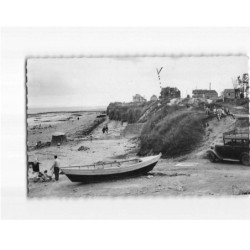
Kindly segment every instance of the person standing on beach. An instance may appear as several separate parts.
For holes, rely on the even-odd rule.
[[[53,164],[51,168],[51,171],[53,171],[55,175],[55,180],[58,181],[59,179],[60,164],[59,160],[58,159],[56,154],[54,157],[54,159],[55,159]]]
[[[35,159],[32,165],[33,172],[39,173],[40,171],[40,166],[39,168],[40,162],[39,163],[38,159]]]

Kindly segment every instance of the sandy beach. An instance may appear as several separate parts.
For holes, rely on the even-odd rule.
[[[237,164],[219,164],[213,165],[206,160],[182,162],[161,160],[152,172],[145,176],[120,180],[89,184],[75,183],[70,182],[66,176],[61,175],[59,182],[37,183],[31,183],[30,188],[29,197],[59,198],[68,197],[66,198],[79,197],[132,197],[141,196],[145,197],[168,196],[214,196],[239,195],[242,190],[250,190],[249,177],[250,179],[250,172],[247,167]],[[239,184],[239,179],[241,180]]]
[[[208,148],[212,141],[220,141],[221,133],[226,124],[230,128],[234,121],[229,117],[219,123],[216,118],[212,122],[216,129],[207,131],[207,135],[202,146],[192,153],[186,156],[173,159],[161,159],[154,169],[146,175],[138,177],[91,184],[77,183],[72,183],[65,175],[61,175],[58,182],[53,181],[49,182],[37,182],[29,181],[28,185],[29,189],[28,197],[95,197],[158,196],[181,196],[206,195],[210,196],[233,195],[238,195],[241,191],[250,191],[250,185],[249,181],[250,175],[249,167],[245,167],[239,163],[221,163],[213,164],[203,157],[204,153]],[[125,138],[123,131],[128,124],[115,121],[109,121],[108,118],[91,133],[92,140],[89,136],[81,137],[75,136],[79,131],[87,127],[95,120],[98,113],[86,113],[81,119],[72,121],[63,121],[59,123],[54,123],[52,128],[37,129],[35,133],[30,133],[29,141],[34,143],[36,139],[50,138],[52,133],[58,130],[65,131],[69,140],[66,144],[59,146],[51,146],[29,151],[28,154],[30,159],[37,158],[41,163],[40,167],[41,171],[49,170],[53,162],[53,156],[56,154],[60,160],[61,166],[65,166],[73,164],[89,164],[100,161],[119,159],[125,159],[131,157],[136,157],[138,146],[137,135],[127,133]],[[108,124],[109,128],[108,134],[103,134],[102,131],[103,124]],[[83,146],[86,150],[78,151]]]
[[[135,148],[135,140],[129,138],[125,138],[120,135],[127,124],[125,122],[122,126],[120,122],[106,120],[101,124],[90,134],[86,136],[79,136],[80,132],[88,128],[91,123],[95,120],[98,113],[86,113],[80,120],[70,121],[65,121],[59,124],[54,124],[51,129],[43,128],[37,130],[29,136],[29,131],[28,134],[28,141],[34,143],[39,140],[49,140],[55,131],[62,131],[66,134],[68,142],[59,146],[51,146],[28,151],[29,159],[33,159],[37,158],[40,163],[41,161],[41,170],[48,170],[53,162],[53,156],[56,154],[60,159],[62,167],[73,164],[88,164],[117,157],[128,154],[130,149]],[[105,124],[108,124],[110,132],[103,134],[102,129]],[[81,147],[85,147],[88,150],[77,150]]]
[[[41,163],[40,168],[41,173],[46,169],[50,175],[50,169],[53,163],[54,155],[57,155],[60,161],[61,167],[76,164],[84,165],[85,164],[90,164],[95,162],[123,158],[127,158],[136,155],[137,140],[131,136],[125,137],[121,135],[127,124],[114,121],[110,121],[107,119],[101,124],[90,134],[79,138],[79,132],[88,128],[100,112],[91,112],[89,113],[84,113],[79,119],[60,121],[62,122],[55,122],[49,127],[43,123],[35,129],[31,129],[34,125],[30,125],[28,129],[28,145],[31,149],[28,152],[28,158],[30,162],[36,159]],[[35,149],[31,147],[38,141],[50,141],[52,134],[56,131],[61,131],[66,132],[68,142],[59,146],[51,146]],[[36,191],[40,184],[29,181],[29,196],[38,196],[46,191],[38,192]],[[44,187],[48,186],[53,189],[53,185],[57,185],[60,183],[40,183]],[[102,129],[105,124],[108,124],[109,129],[108,133],[103,134]],[[65,182],[69,184],[69,180],[64,176],[61,175],[60,182]],[[79,150],[82,146],[85,150]]]

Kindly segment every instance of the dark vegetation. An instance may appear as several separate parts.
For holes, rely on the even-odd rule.
[[[167,99],[180,98],[181,94],[180,90],[179,89],[174,87],[175,88],[169,87],[164,87],[166,88],[162,88],[160,93],[160,97],[158,98],[163,99]]]
[[[239,106],[243,106],[247,108],[249,104],[249,98],[243,98],[239,99],[225,99],[225,103],[229,103],[233,105]]]
[[[189,98],[183,99],[181,105],[168,106],[169,98],[164,98],[157,102],[135,103],[111,103],[108,107],[107,114],[111,120],[116,120],[130,123],[143,122],[144,124],[140,139],[140,144],[139,155],[148,155],[162,153],[164,157],[177,157],[189,153],[196,148],[197,148],[203,139],[205,129],[205,125],[211,118],[205,117],[204,106],[211,108],[215,107],[216,108],[227,106],[227,103],[220,99],[210,104],[200,101],[195,104],[189,104]],[[235,105],[248,106],[249,100],[245,98],[231,101]],[[169,94],[167,90],[164,93],[168,96]]]
[[[122,121],[123,122],[134,123],[138,121],[141,116],[145,111],[147,107],[150,102],[147,102],[143,103],[125,103],[127,104],[121,103],[110,103],[107,109],[107,114],[110,120]]]
[[[110,119],[124,122],[133,123],[137,122],[150,107],[152,108],[144,121],[145,124],[140,137],[140,146],[139,155],[146,155],[162,153],[164,157],[173,157],[185,154],[193,150],[202,140],[204,133],[204,112],[199,112],[200,108],[199,107],[189,110],[186,105],[180,106],[176,105],[172,106],[168,106],[169,101],[162,100],[159,108],[156,103],[154,104],[149,102],[140,104],[128,103],[129,104],[112,103],[108,106],[107,113]]]
[[[194,110],[190,111],[185,108],[181,108],[177,106],[172,107],[166,107],[158,111],[155,115],[151,117],[145,125],[142,131],[140,139],[141,139],[141,144],[139,153],[140,155],[155,154],[162,153],[164,157],[174,157],[182,155],[191,152],[201,141],[203,137],[204,133],[204,128],[203,123],[204,115]]]

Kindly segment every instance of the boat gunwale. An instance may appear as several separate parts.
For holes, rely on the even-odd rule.
[[[131,166],[147,161],[149,161],[159,156],[160,158],[162,154],[160,152],[160,154],[152,156],[145,157],[141,158],[137,158],[126,160],[119,161],[107,162],[100,162],[95,164],[81,165],[72,165],[65,167],[61,167],[62,170],[67,169],[72,169],[77,168],[75,169],[87,168],[83,170],[87,170],[91,167],[94,167],[94,170],[96,166],[100,166],[116,164],[128,162],[134,161],[138,161],[137,162],[131,165],[129,166]]]
[[[68,174],[72,174],[69,172],[76,172],[73,174],[79,175],[80,173],[86,175],[93,175],[97,174],[106,175],[112,174],[112,172],[117,173],[118,170],[118,173],[129,171],[134,168],[135,169],[137,169],[143,167],[143,165],[152,164],[150,163],[158,162],[161,156],[161,154],[158,155],[149,157],[145,157],[143,161],[141,158],[141,161],[137,163],[127,166],[123,167],[109,168],[96,168],[92,169],[86,168],[79,168],[75,167],[74,169],[65,167],[64,170],[62,167],[62,171],[67,175]]]
[[[137,164],[141,162],[143,162],[139,159],[141,158],[135,158],[137,159],[133,159],[121,161],[105,162],[100,162],[95,164],[81,165],[72,165],[65,167],[61,167],[62,171],[64,169],[81,168],[86,168],[100,166],[109,165],[122,163],[134,161],[138,161],[134,164]]]

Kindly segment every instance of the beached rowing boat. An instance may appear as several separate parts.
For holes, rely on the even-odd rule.
[[[74,165],[66,167],[61,168],[62,172],[73,182],[93,182],[112,179],[129,177],[132,176],[136,176],[140,175],[145,174],[153,169],[159,160],[162,154],[158,154],[160,155],[146,157],[127,160],[108,162],[99,162],[95,164],[89,165],[84,165],[82,166],[78,165]]]

